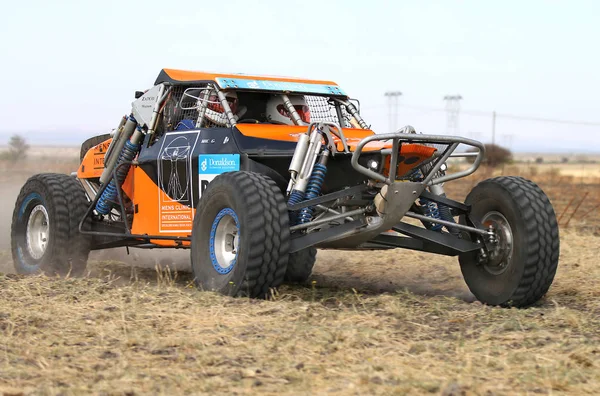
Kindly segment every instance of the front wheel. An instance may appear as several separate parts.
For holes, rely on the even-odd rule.
[[[559,250],[559,233],[557,220],[552,206],[547,196],[535,183],[520,177],[495,177],[480,183],[467,195],[465,203],[471,206],[472,219],[479,219],[486,228],[492,228],[496,235],[496,241],[484,256],[479,251],[461,255],[459,259],[462,273],[470,290],[481,302],[492,305],[522,307],[530,305],[542,298],[552,284],[558,266]]]
[[[234,296],[267,297],[271,288],[275,288],[282,283],[288,263],[290,238],[287,206],[280,190],[272,180],[260,174],[240,171],[221,174],[212,181],[203,193],[195,215],[192,233],[191,255],[192,269],[198,288]]]

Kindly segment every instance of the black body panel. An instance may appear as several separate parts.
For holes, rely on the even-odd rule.
[[[204,159],[212,160],[221,158],[219,155],[237,162],[238,167],[224,170],[245,170],[265,174],[275,181],[284,193],[289,181],[288,168],[296,146],[296,142],[289,142],[244,136],[237,128],[204,128],[196,130],[184,130],[167,132],[156,138],[148,148],[148,137],[147,135],[138,158],[139,167],[171,198],[181,204],[196,208],[202,192],[212,177],[199,177]],[[355,171],[350,162],[351,154],[340,153],[329,159],[327,166],[327,174],[322,191],[325,194],[347,187],[362,184],[367,180],[365,176]],[[373,157],[380,161],[382,155],[378,152],[362,155],[360,162],[364,164]]]

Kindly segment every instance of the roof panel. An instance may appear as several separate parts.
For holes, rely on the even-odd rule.
[[[337,86],[335,82],[323,80],[315,80],[303,79],[292,77],[265,76],[238,74],[228,74],[193,71],[188,71],[173,69],[162,69],[154,84],[158,84],[164,82],[179,83],[202,82],[210,81],[217,82],[216,78],[255,80],[272,81],[317,84]]]

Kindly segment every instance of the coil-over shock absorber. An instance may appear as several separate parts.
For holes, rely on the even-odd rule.
[[[95,208],[98,213],[104,215],[108,214],[116,203],[118,191],[122,186],[126,178],[131,166],[130,164],[121,166],[121,164],[130,163],[140,151],[143,134],[139,126],[133,133],[130,139],[126,140],[116,162],[113,168],[104,170],[111,175],[116,166],[116,177],[109,178],[110,181],[98,201]],[[135,122],[134,117],[130,115],[129,120]]]
[[[447,221],[452,222],[456,222],[452,214],[450,207],[441,203],[437,203],[436,205],[438,209],[438,218]],[[447,197],[442,186],[437,184],[430,186],[430,191],[434,194],[444,198]],[[459,235],[459,230],[456,228],[448,227],[446,226],[447,230],[451,233],[455,235]],[[442,226],[438,224],[440,229]]]
[[[315,164],[308,184],[304,198],[304,200],[309,200],[319,196],[324,182],[327,170],[326,164],[329,155],[329,151],[325,149],[322,153],[318,163]],[[301,209],[298,218],[298,222],[301,224],[307,223],[311,221],[314,213],[314,205]]]
[[[434,219],[450,221],[451,222],[455,222],[449,207],[443,204],[437,203],[424,198],[419,198],[419,203],[423,209],[423,215]],[[433,185],[429,187],[430,192],[441,197],[445,197],[446,195],[442,186],[440,185]],[[439,231],[444,227],[438,223],[427,222],[423,220],[422,222],[425,227],[431,230]],[[410,176],[412,180],[421,180],[424,178],[422,169],[418,169]],[[447,227],[450,232],[454,234],[458,233],[457,229]]]
[[[322,131],[315,129],[309,136],[305,134],[300,136],[296,149],[289,168],[291,174],[290,183],[288,187],[288,205],[291,206],[316,197],[320,194],[325,177],[326,171],[326,165],[330,152],[327,148],[323,148],[322,141],[323,136],[327,136]],[[306,223],[312,220],[312,216],[314,212],[314,207],[307,207],[297,211],[290,211],[290,221],[291,225]]]
[[[419,202],[423,210],[423,214],[428,217],[435,219],[441,219],[439,210],[438,206],[435,202],[428,200],[424,198],[419,198]],[[441,224],[428,222],[423,221],[423,223],[428,229],[432,230],[437,231],[441,230],[443,226]]]
[[[288,198],[288,206],[290,206],[301,203],[304,199],[305,195],[305,192],[293,189]],[[299,222],[299,211],[289,211],[290,219],[290,225],[297,225]]]

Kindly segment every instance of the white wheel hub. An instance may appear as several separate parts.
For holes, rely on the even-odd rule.
[[[38,260],[44,255],[47,247],[49,236],[49,222],[47,210],[43,205],[39,204],[32,209],[27,223],[26,236],[27,249],[30,255],[33,259]]]

